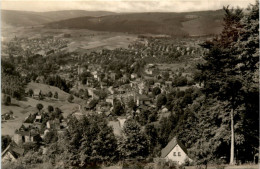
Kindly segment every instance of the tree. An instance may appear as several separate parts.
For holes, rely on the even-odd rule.
[[[54,111],[54,110],[53,106],[49,105],[48,108],[48,112],[50,113]]]
[[[4,105],[8,106],[9,105],[11,104],[11,97],[7,95],[8,96],[4,95],[3,101]]]
[[[36,106],[36,108],[37,108],[39,112],[43,109],[44,106],[40,103],[39,102]]]
[[[70,94],[67,100],[68,100],[68,102],[72,103],[73,99],[74,101],[74,96],[71,94]]]
[[[204,57],[205,63],[198,65],[198,68],[201,72],[201,80],[202,78],[205,86],[203,90],[207,97],[210,98],[216,97],[220,101],[229,103],[226,107],[230,110],[230,127],[231,131],[230,148],[230,164],[234,164],[235,146],[235,132],[234,125],[235,127],[234,116],[238,114],[239,109],[243,109],[243,105],[250,90],[253,76],[258,68],[259,43],[258,41],[259,37],[258,28],[259,30],[258,15],[258,2],[251,10],[248,16],[243,16],[243,13],[241,9],[232,9],[224,8],[226,13],[224,19],[224,28],[219,38],[216,38],[209,42],[205,42],[202,46],[210,51]]]
[[[167,103],[167,99],[165,95],[164,94],[160,94],[157,98],[157,103],[156,103],[158,110],[160,108]]]
[[[48,131],[50,132],[47,132],[44,138],[44,142],[47,144],[48,144],[52,143],[57,142],[58,138],[57,133],[53,131]]]
[[[135,111],[137,107],[136,102],[135,104],[134,99],[130,99],[128,103],[127,104],[127,105],[130,109]]]
[[[161,93],[161,89],[158,87],[156,87],[152,89],[152,92],[154,96],[155,96]]]
[[[48,97],[50,97],[51,98],[53,94],[52,93],[50,90],[48,93]]]
[[[99,101],[94,99],[90,101],[88,107],[89,105],[90,110],[91,109],[95,108],[98,102]]]
[[[87,88],[84,92],[83,97],[84,99],[88,99],[89,95]]]
[[[3,152],[9,144],[10,144],[12,140],[10,136],[8,135],[2,135],[1,144],[2,142],[1,147],[1,148]]]
[[[113,114],[117,115],[118,116],[122,115],[124,112],[124,108],[119,101],[117,101],[114,103],[113,110]]]
[[[122,140],[120,140],[119,145],[119,147],[118,147],[122,158],[129,158],[146,157],[149,153],[149,143],[146,134],[141,131],[141,128],[139,124],[134,120],[130,119],[131,120],[127,120],[124,125],[123,132],[124,135]]]
[[[34,93],[32,89],[29,89],[28,93],[31,98]]]
[[[58,93],[56,91],[54,94],[54,98],[58,99]]]

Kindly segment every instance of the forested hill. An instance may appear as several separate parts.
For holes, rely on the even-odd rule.
[[[87,29],[99,31],[124,32],[131,33],[145,33],[162,34],[166,34],[174,36],[200,36],[214,34],[219,34],[222,29],[222,19],[224,15],[224,10],[218,10],[216,11],[188,12],[184,13],[133,13],[125,14],[111,15],[96,17],[82,17],[74,18],[46,24],[46,27],[57,28],[70,28]]]
[[[25,11],[5,10],[1,10],[1,14],[2,24],[8,25],[11,26],[30,26],[39,25],[51,22],[59,21],[61,20],[79,17],[86,16],[93,16],[95,17],[109,15],[115,14],[116,13],[105,11],[94,11],[74,10],[55,11],[45,12],[37,12]]]

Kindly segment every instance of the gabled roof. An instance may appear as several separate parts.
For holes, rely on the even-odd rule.
[[[3,157],[7,152],[10,152],[15,158],[19,158],[18,157],[23,155],[24,151],[25,150],[19,147],[18,146],[15,142],[11,142],[6,149],[2,152],[1,156]]]
[[[183,151],[187,154],[187,150],[185,146],[175,137],[167,144],[167,146],[163,149],[161,151],[161,156],[162,158],[166,157],[177,144],[180,146]]]

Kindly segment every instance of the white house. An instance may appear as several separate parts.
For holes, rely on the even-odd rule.
[[[163,158],[167,161],[171,160],[178,163],[180,165],[184,163],[187,158],[189,161],[193,161],[188,157],[187,152],[187,150],[185,146],[175,137],[174,137],[161,152],[161,158]]]

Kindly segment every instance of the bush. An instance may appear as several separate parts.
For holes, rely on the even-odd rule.
[[[68,102],[72,103],[73,99],[74,101],[74,96],[71,94],[70,94],[67,100],[68,100]]]
[[[158,160],[156,163],[155,168],[153,169],[178,169],[178,164],[176,164],[176,163],[172,161]]]
[[[54,98],[58,99],[58,93],[56,91],[54,94]]]
[[[48,97],[50,97],[51,98],[53,94],[52,93],[50,90],[48,93]]]
[[[31,98],[34,93],[32,89],[29,89],[28,94]]]
[[[11,98],[12,97],[8,96],[5,95],[3,99],[4,106],[5,104],[7,106],[11,104]]]

